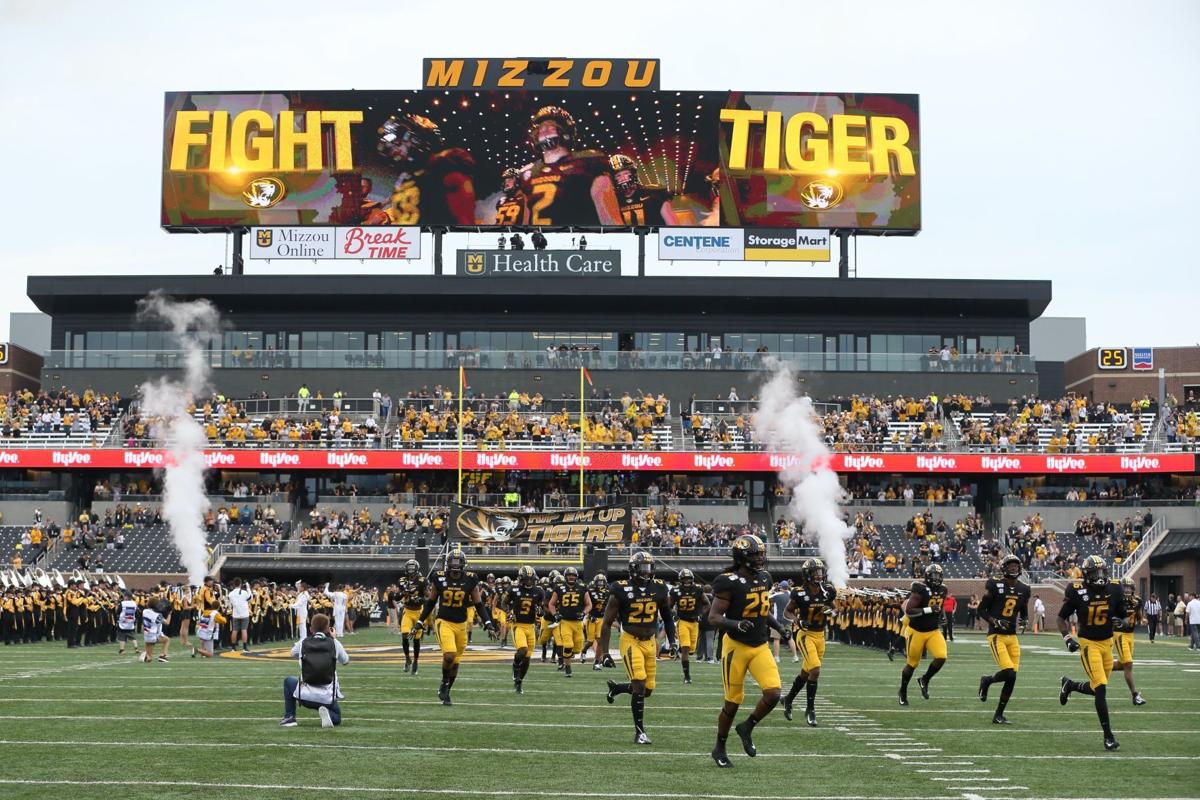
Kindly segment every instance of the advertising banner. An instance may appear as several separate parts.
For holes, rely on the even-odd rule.
[[[456,274],[474,277],[513,277],[532,276],[554,278],[593,277],[621,277],[621,252],[617,250],[580,251],[576,250],[486,250],[472,249],[457,251]]]
[[[451,507],[450,536],[478,545],[526,542],[532,544],[616,544],[632,540],[632,513],[630,505],[602,506],[551,512],[524,512],[495,509],[487,509],[454,503]]]
[[[743,261],[745,256],[745,230],[738,228],[682,228],[660,232],[658,239],[659,246],[658,257],[660,261],[680,260],[687,261]]]
[[[809,231],[794,229],[759,229],[746,231],[744,255],[745,260],[826,262],[830,261],[830,234],[824,231]]]
[[[511,89],[477,90],[172,92],[165,95],[161,224],[171,231],[225,230],[235,226],[390,226],[466,228],[493,226],[548,229],[618,227],[852,230],[911,235],[921,228],[919,98],[910,94],[770,93],[735,91],[604,91],[586,88],[577,90]]]
[[[422,86],[428,89],[572,90],[587,89],[625,90],[630,89],[659,89],[661,61],[654,59],[484,58],[424,58],[422,73]]]
[[[1076,454],[884,453],[836,453],[831,455],[826,466],[839,473],[954,474],[958,473],[1027,474],[1081,474],[1104,475],[1158,473],[1193,474],[1197,469],[1195,453]],[[210,468],[289,471],[322,470],[396,471],[457,469],[458,458],[456,450],[409,450],[232,449],[206,451],[205,458]],[[583,468],[594,471],[717,472],[771,472],[804,465],[795,454],[759,452],[694,452],[594,451],[583,454]],[[170,455],[160,449],[29,449],[0,450],[0,467],[38,469],[96,468],[101,469],[156,469],[165,466]],[[462,454],[464,470],[580,471],[580,454],[576,451],[466,451]]]
[[[420,229],[415,227],[357,227],[257,227],[252,229],[249,258],[270,260],[317,259],[391,260],[419,260],[421,253]]]

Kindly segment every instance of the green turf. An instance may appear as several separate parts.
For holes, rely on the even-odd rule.
[[[693,665],[694,686],[683,686],[678,663],[659,661],[659,687],[647,704],[646,719],[653,747],[634,747],[628,703],[605,704],[602,679],[624,675],[620,668],[599,673],[578,666],[573,680],[535,662],[521,698],[511,692],[511,669],[503,664],[465,663],[449,709],[434,699],[439,677],[436,655],[427,652],[415,679],[393,665],[354,663],[343,669],[345,725],[322,731],[314,713],[302,710],[298,729],[280,729],[281,679],[295,670],[290,662],[179,657],[169,664],[141,664],[117,657],[115,645],[70,651],[57,644],[0,648],[0,798],[42,798],[301,797],[331,786],[323,797],[788,798],[1085,797],[1200,797],[1200,657],[1175,640],[1149,646],[1139,634],[1136,675],[1150,705],[1134,709],[1120,675],[1113,675],[1111,706],[1120,752],[1104,753],[1090,698],[1075,696],[1065,709],[1056,701],[1059,674],[1082,677],[1078,660],[1066,654],[1057,636],[1023,637],[1024,656],[1007,729],[990,725],[993,702],[983,705],[975,697],[978,677],[995,669],[979,636],[963,635],[951,648],[951,658],[924,702],[913,684],[907,710],[894,701],[901,662],[889,663],[881,653],[830,644],[820,685],[820,728],[785,722],[779,709],[755,733],[761,757],[748,759],[732,739],[733,770],[717,770],[708,756],[722,688],[716,666]],[[349,638],[352,647],[397,643],[376,627]],[[786,687],[796,670],[786,655],[780,669]],[[750,683],[743,715],[758,692]]]

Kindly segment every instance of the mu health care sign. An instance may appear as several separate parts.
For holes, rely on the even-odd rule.
[[[620,250],[489,250],[470,249],[457,251],[456,272],[459,276],[480,277],[511,277],[532,276],[554,278],[591,277],[621,277]]]
[[[252,229],[250,258],[267,260],[276,259],[344,259],[367,260],[411,260],[420,258],[420,230],[416,227],[311,227],[279,226],[275,227],[256,227]]]
[[[830,258],[830,235],[828,231],[816,230],[767,228],[758,230],[734,228],[702,228],[660,229],[659,242],[659,261],[791,261],[828,262]]]

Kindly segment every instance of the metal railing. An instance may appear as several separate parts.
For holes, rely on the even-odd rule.
[[[400,492],[383,495],[335,496],[322,495],[315,501],[315,507],[328,506],[386,506],[394,504],[424,508],[445,507],[456,501],[457,493],[441,492]],[[464,491],[461,500],[465,504],[489,507],[505,507],[505,495],[501,493],[490,493],[481,495]]]
[[[1126,576],[1134,574],[1151,555],[1169,531],[1163,518],[1153,522],[1151,527],[1144,532],[1136,548],[1119,563],[1113,565],[1111,576],[1115,579],[1119,580]]]
[[[230,349],[205,351],[206,360],[213,369],[454,369],[460,366],[476,369],[575,369],[582,367],[597,370],[730,370],[747,371],[764,369],[768,356],[803,372],[1035,373],[1035,358],[1025,355],[964,354],[944,360],[932,353],[744,353],[719,351],[501,350],[455,349],[443,350],[311,350],[263,351]],[[86,368],[159,370],[182,368],[186,352],[178,350],[51,350],[44,353],[46,369]]]
[[[1200,498],[1172,499],[1114,498],[1089,498],[1085,500],[1043,499],[1024,500],[1020,498],[1005,496],[1002,504],[1007,507],[1033,507],[1037,506],[1058,507],[1092,507],[1096,506],[1109,507],[1141,508],[1150,507],[1182,507],[1200,505]]]

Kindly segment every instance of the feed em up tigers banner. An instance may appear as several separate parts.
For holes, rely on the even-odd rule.
[[[450,533],[452,537],[479,545],[525,542],[533,544],[614,544],[632,540],[632,513],[630,505],[601,506],[550,512],[522,512],[499,509],[487,509],[454,503],[451,510]]]
[[[384,91],[172,92],[165,96],[161,225],[173,231],[217,230],[245,226],[562,227],[689,227],[839,229],[914,234],[921,228],[919,97],[884,94],[546,90],[475,91],[449,90]]]

